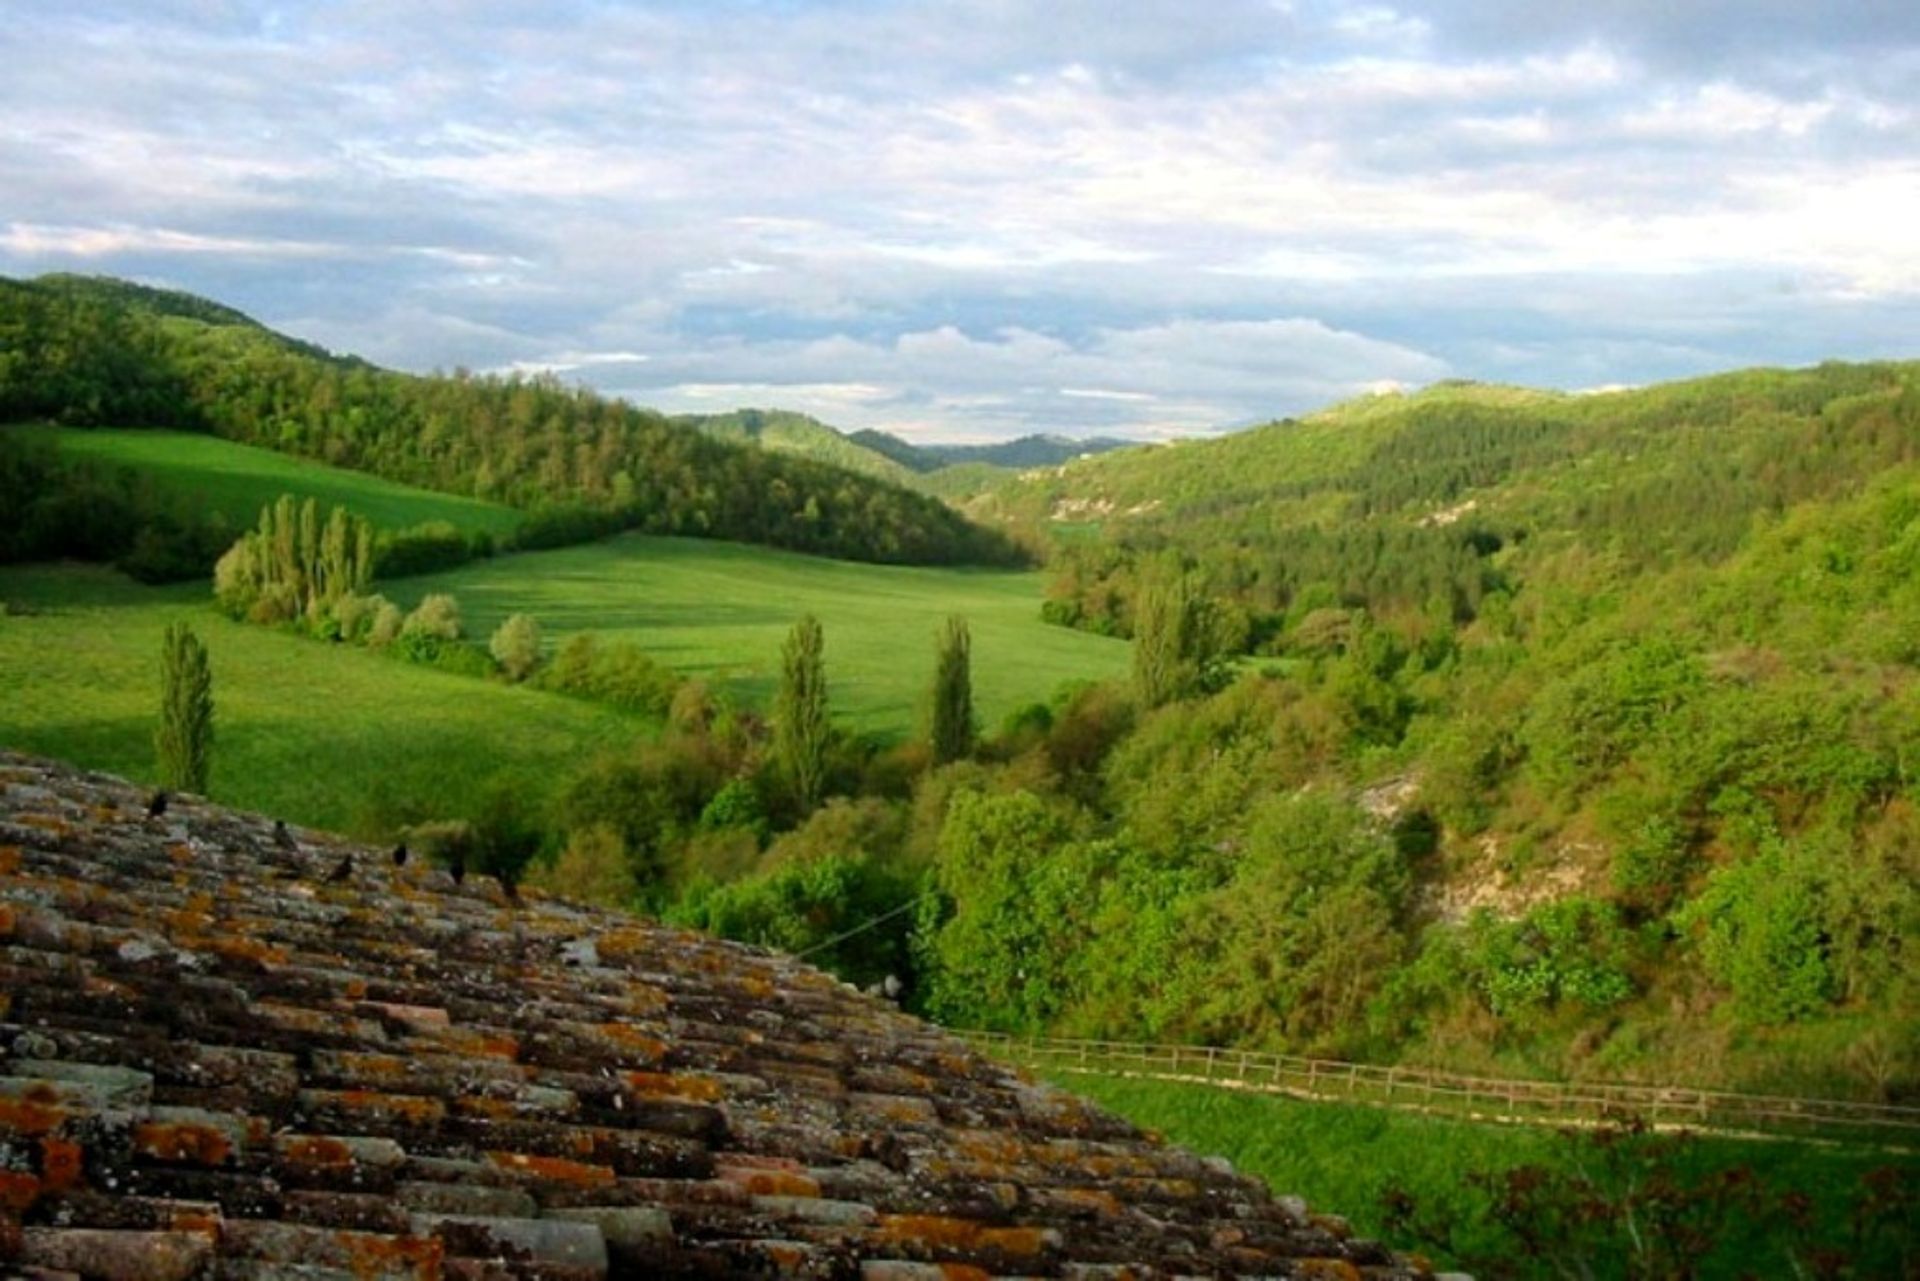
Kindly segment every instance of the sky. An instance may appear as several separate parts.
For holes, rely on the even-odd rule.
[[[1920,355],[1920,5],[1910,0],[1464,0],[1402,8],[1340,0],[548,0],[430,0],[257,4],[228,0],[8,0],[0,48],[0,275],[99,272],[205,293],[292,334],[405,370],[542,371],[672,412],[779,406],[923,440],[992,440],[1034,432],[1157,438],[1216,432],[1376,391],[1462,378],[1584,390],[1755,365]]]

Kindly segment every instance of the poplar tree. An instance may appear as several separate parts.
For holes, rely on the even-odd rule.
[[[823,664],[824,634],[817,618],[808,613],[795,623],[784,645],[782,655],[782,677],[774,705],[775,760],[793,788],[795,799],[803,811],[809,811],[818,803],[824,784],[830,726]]]
[[[169,624],[163,641],[161,716],[155,740],[160,780],[164,788],[204,794],[208,782],[213,734],[212,682],[207,650],[184,623]]]
[[[942,764],[968,756],[973,748],[976,728],[971,687],[970,658],[970,631],[965,619],[957,615],[949,617],[937,639],[937,659],[931,711],[931,745],[935,762]]]

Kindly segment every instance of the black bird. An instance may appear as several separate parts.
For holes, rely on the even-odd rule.
[[[273,833],[275,842],[284,849],[291,851],[297,851],[299,847],[297,840],[293,837],[284,821],[276,818]]]
[[[346,855],[327,878],[327,883],[332,884],[342,883],[350,879],[353,869],[353,859],[351,855]]]
[[[403,841],[393,849],[391,856],[392,863],[396,867],[401,867],[405,865],[409,856],[409,851],[407,846]]]
[[[147,815],[151,818],[158,818],[165,814],[169,801],[168,793],[163,790],[154,792],[147,805]]]
[[[448,869],[456,885],[462,884],[466,874],[466,869],[464,857],[457,854],[452,857]]]

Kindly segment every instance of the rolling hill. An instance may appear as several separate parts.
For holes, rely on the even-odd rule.
[[[528,535],[546,543],[576,541],[621,529],[728,538],[814,553],[891,563],[1022,563],[1018,547],[924,494],[805,457],[730,443],[662,416],[543,378],[417,377],[327,355],[210,302],[110,281],[51,275],[34,281],[0,280],[0,421],[50,419],[67,424],[163,427],[204,432],[442,492],[496,502],[536,513]]]
[[[917,733],[932,672],[936,629],[950,613],[966,617],[973,631],[976,705],[989,729],[1018,707],[1048,700],[1063,683],[1121,678],[1128,667],[1128,648],[1117,641],[1045,625],[1038,612],[1042,574],[924,567],[873,566],[813,558],[720,542],[628,535],[587,546],[510,556],[387,585],[388,593],[409,607],[429,592],[453,593],[472,632],[484,636],[512,613],[531,613],[555,645],[579,630],[635,642],[649,655],[684,674],[707,678],[754,708],[768,706],[778,670],[781,643],[796,617],[809,611],[821,619],[826,633],[826,668],[836,721],[893,740]]]

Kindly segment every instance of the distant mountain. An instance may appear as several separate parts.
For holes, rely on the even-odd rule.
[[[808,415],[788,410],[746,408],[718,414],[675,416],[674,421],[691,426],[713,438],[738,443],[755,444],[774,451],[798,455],[899,484],[912,484],[915,470],[870,447],[856,436],[848,436]]]
[[[1076,458],[1103,453],[1137,443],[1111,438],[1075,439],[1052,434],[1037,434],[991,444],[914,444],[889,433],[868,429],[854,432],[847,438],[871,451],[884,456],[915,472],[928,473],[953,465],[977,463],[1018,470],[1057,465]]]

